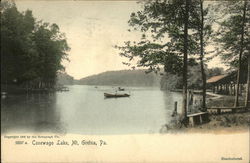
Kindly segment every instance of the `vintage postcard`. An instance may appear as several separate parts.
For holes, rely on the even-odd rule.
[[[250,51],[250,0],[224,1],[186,0],[130,0],[126,1],[110,0],[5,0],[1,2],[1,162],[7,163],[28,162],[150,162],[188,162],[192,163],[211,162],[249,163],[250,145]]]

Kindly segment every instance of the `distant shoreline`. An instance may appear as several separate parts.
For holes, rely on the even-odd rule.
[[[142,87],[151,88],[161,88],[158,86],[151,86],[137,85],[100,85],[102,84],[99,85],[95,84],[97,85],[91,84],[74,84],[72,85],[77,85],[81,86],[82,85],[87,86],[91,86],[95,87],[95,86],[99,87],[103,86],[103,87],[107,86],[112,87],[139,87],[144,88]]]
[[[51,93],[59,91],[68,91],[68,88],[65,86],[57,86],[53,88],[26,88],[16,85],[7,85],[7,88],[6,86],[1,84],[1,95],[5,94],[6,95],[10,94],[13,95],[13,94],[16,95],[20,94],[35,93]]]

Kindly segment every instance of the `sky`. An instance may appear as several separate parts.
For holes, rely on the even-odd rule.
[[[127,59],[119,56],[119,50],[114,48],[115,45],[122,45],[126,41],[138,40],[141,35],[137,32],[128,32],[129,27],[128,22],[131,13],[139,10],[141,6],[135,1],[56,1],[40,1],[24,0],[26,1],[17,0],[16,4],[19,11],[24,11],[28,9],[32,10],[33,16],[39,20],[43,20],[44,22],[55,23],[60,26],[60,31],[66,34],[67,41],[71,49],[68,53],[70,62],[66,61],[63,62],[67,73],[77,79],[107,71],[116,70],[128,69],[130,68],[122,63],[123,61],[127,61]],[[207,63],[209,67],[214,67],[219,65],[223,66],[218,58],[215,58],[211,63]]]

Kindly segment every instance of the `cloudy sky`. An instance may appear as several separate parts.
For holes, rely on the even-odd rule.
[[[65,33],[71,50],[69,53],[70,62],[64,62],[67,73],[77,79],[109,70],[117,70],[126,69],[130,68],[122,64],[122,61],[126,61],[126,59],[119,56],[119,51],[112,46],[117,45],[121,45],[124,41],[131,40],[136,40],[140,37],[139,33],[131,32],[126,31],[129,29],[128,22],[130,14],[140,9],[140,5],[134,1],[31,1],[33,0],[23,1],[18,0],[16,4],[19,11],[24,11],[28,9],[32,10],[35,18],[51,23],[55,23],[59,25],[61,32]],[[209,64],[209,67],[213,67],[213,65],[217,65],[221,62],[219,60],[215,60]]]

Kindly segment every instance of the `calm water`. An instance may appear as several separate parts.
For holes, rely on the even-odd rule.
[[[2,132],[43,132],[66,133],[93,134],[121,134],[158,133],[163,125],[169,122],[174,105],[174,101],[178,101],[178,111],[180,111],[181,101],[182,97],[180,93],[166,92],[160,90],[156,88],[140,88],[135,87],[125,88],[127,93],[131,93],[131,97],[121,98],[113,98],[105,99],[103,93],[106,92],[114,93],[115,87],[107,86],[98,86],[98,88],[91,86],[73,85],[75,86],[69,86],[70,92],[60,92],[49,94],[40,94],[26,95],[10,96],[4,99],[1,99],[1,122]]]

